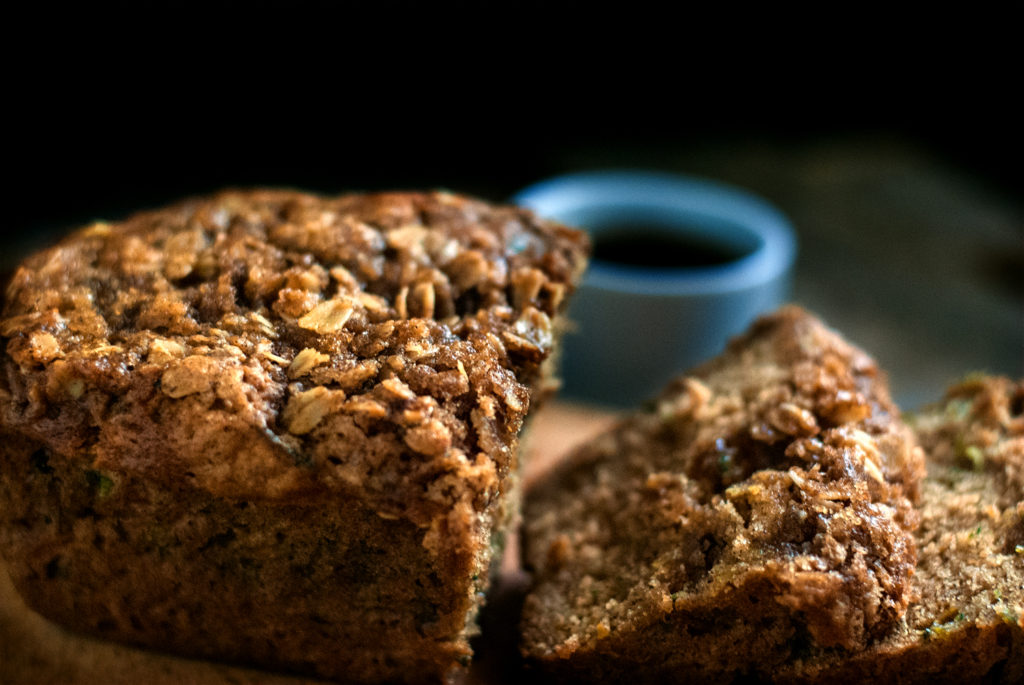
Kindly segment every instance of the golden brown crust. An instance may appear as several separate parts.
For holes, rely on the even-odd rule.
[[[917,497],[924,461],[911,433],[901,423],[874,362],[800,309],[788,308],[761,320],[719,358],[671,384],[652,406],[588,445],[526,496],[524,560],[537,577],[524,609],[524,651],[542,667],[579,676],[684,680],[688,677],[728,679],[785,662],[797,650],[820,646],[856,650],[897,622],[907,606],[915,553],[911,532],[916,520],[909,498]]]
[[[582,270],[587,246],[581,234],[514,208],[500,207],[445,193],[397,193],[326,198],[286,191],[228,192],[135,216],[118,225],[95,224],[26,261],[11,279],[0,325],[0,430],[8,440],[2,471],[8,487],[5,532],[14,583],[42,610],[77,627],[147,644],[159,644],[160,608],[140,618],[122,598],[135,591],[102,578],[103,560],[136,553],[194,561],[200,578],[217,543],[262,565],[256,576],[280,579],[291,565],[364,568],[347,582],[328,572],[324,592],[338,596],[377,589],[386,606],[405,606],[393,622],[378,611],[360,634],[358,619],[376,605],[368,599],[349,611],[335,605],[323,641],[362,640],[392,646],[361,662],[355,649],[334,663],[303,664],[298,647],[268,658],[271,665],[354,678],[398,678],[411,671],[428,680],[468,653],[464,629],[486,581],[490,533],[505,515],[504,499],[514,479],[518,432],[545,384],[543,365],[554,349],[558,317]],[[286,643],[265,626],[229,646],[191,634],[177,649],[244,659],[245,639]],[[280,558],[274,539],[257,531],[283,519],[294,523],[295,559]],[[202,532],[171,535],[164,545],[147,545],[154,520],[173,531],[197,519]],[[322,547],[323,528],[342,514],[358,524],[327,536],[334,543]],[[251,564],[225,570],[223,593],[255,571]],[[156,581],[140,597],[163,593],[187,602],[188,596]],[[77,611],[73,588],[91,597],[89,610]],[[203,630],[228,632],[227,624],[214,616]],[[299,611],[280,598],[275,611]]]

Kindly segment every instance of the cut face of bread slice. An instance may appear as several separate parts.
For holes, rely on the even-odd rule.
[[[900,621],[910,599],[909,584],[916,557],[912,533],[917,520],[910,501],[918,498],[924,460],[911,433],[900,421],[878,369],[870,359],[801,309],[787,308],[758,322],[720,357],[673,382],[651,406],[585,446],[528,493],[524,513],[524,563],[536,580],[523,608],[523,649],[528,661],[544,669],[572,677],[683,682],[690,678],[727,681],[756,669],[769,669],[813,648],[860,649]]]
[[[922,488],[921,524],[916,534],[919,560],[911,583],[914,598],[904,618],[884,637],[860,653],[821,652],[776,674],[781,680],[797,682],[892,681],[907,683],[1024,682],[1024,403],[1024,382],[995,377],[974,377],[951,388],[943,402],[921,413],[913,422],[928,457],[928,477]]]

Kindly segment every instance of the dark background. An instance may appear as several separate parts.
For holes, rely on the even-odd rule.
[[[115,219],[130,211],[229,186],[283,185],[330,193],[353,190],[445,187],[499,201],[533,181],[580,166],[565,160],[585,157],[587,166],[672,166],[667,160],[717,147],[767,145],[797,150],[830,141],[883,140],[914,147],[943,165],[958,168],[1003,196],[1019,201],[1021,138],[1018,107],[985,102],[969,92],[953,112],[949,105],[925,98],[913,102],[892,83],[875,96],[888,101],[885,110],[873,112],[865,101],[841,102],[833,91],[809,109],[780,95],[752,92],[751,101],[728,95],[700,94],[701,105],[636,88],[607,94],[611,103],[592,93],[562,101],[549,83],[541,97],[519,84],[494,83],[489,93],[433,92],[416,74],[403,74],[388,84],[372,83],[376,91],[308,90],[323,84],[235,81],[226,76],[223,84],[189,82],[179,76],[132,91],[130,83],[57,84],[28,103],[18,103],[6,135],[9,209],[2,227],[5,236],[23,236],[100,219]]]
[[[1024,377],[1024,222],[1019,62],[1011,17],[979,11],[897,15],[864,5],[832,13],[761,14],[726,4],[717,11],[567,3],[469,4],[222,3],[92,6],[72,10],[47,5],[6,17],[3,148],[6,196],[0,271],[72,227],[230,186],[284,186],[333,194],[353,190],[443,188],[500,201],[541,178],[584,168],[643,167],[706,176],[748,188],[777,204],[794,222],[801,243],[792,295],[877,356],[891,372],[896,396],[911,406],[935,397],[957,374],[978,369]]]
[[[915,146],[941,163],[958,167],[1000,193],[1020,197],[1021,109],[1014,98],[1017,57],[1007,39],[1009,18],[959,10],[952,16],[877,14],[870,6],[832,15],[765,13],[724,5],[720,10],[567,3],[347,3],[95,3],[73,9],[44,3],[4,15],[4,153],[9,201],[2,232],[20,238],[228,186],[281,185],[321,191],[445,187],[499,200],[537,179],[584,164],[591,166],[672,166],[670,159],[712,147],[767,144],[797,149],[823,140],[881,138]]]

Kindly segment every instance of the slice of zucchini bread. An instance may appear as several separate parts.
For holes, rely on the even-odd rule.
[[[522,614],[523,650],[529,664],[564,678],[606,682],[727,682],[782,666],[801,652],[817,648],[861,649],[896,624],[907,608],[916,553],[912,534],[924,468],[922,453],[889,398],[884,378],[871,360],[803,310],[791,306],[758,321],[718,358],[673,382],[652,405],[586,445],[527,493],[524,510],[524,565],[535,577]]]
[[[779,680],[792,682],[993,683],[1024,683],[1024,382],[989,376],[974,376],[950,388],[943,402],[920,413],[913,422],[928,458],[928,477],[923,485],[920,526],[916,534],[919,558],[911,586],[914,598],[904,618],[889,633],[863,651],[852,655],[836,651],[823,651],[797,661],[775,674]]]
[[[18,592],[41,614],[73,629],[156,649],[358,682],[438,682],[471,657],[468,642],[496,548],[514,507],[518,435],[529,410],[549,387],[547,363],[557,345],[558,318],[584,267],[587,244],[582,234],[519,211],[444,193],[393,193],[326,198],[290,191],[229,192],[138,215],[116,225],[95,224],[26,261],[11,278],[0,327],[0,548]]]

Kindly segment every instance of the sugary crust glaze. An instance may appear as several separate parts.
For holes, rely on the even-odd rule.
[[[589,444],[526,496],[524,562],[535,574],[535,585],[524,606],[524,651],[531,663],[562,676],[657,682],[722,681],[771,669],[804,650],[822,647],[856,651],[897,622],[907,607],[915,556],[913,507],[924,471],[922,454],[909,430],[900,421],[875,363],[799,308],[787,308],[758,322],[719,358],[672,383],[653,405]]]
[[[546,390],[545,367],[557,339],[557,316],[583,270],[587,245],[581,234],[514,208],[495,207],[446,193],[356,195],[326,198],[285,191],[229,192],[138,215],[118,225],[94,224],[24,263],[8,286],[1,328],[0,422],[6,443],[2,467],[3,550],[16,586],[39,612],[79,629],[137,643],[357,680],[436,680],[469,655],[465,631],[486,581],[493,529],[503,521],[516,468],[517,436],[531,404]]]
[[[805,683],[838,682],[961,683],[1024,683],[1024,401],[1024,382],[1000,377],[974,376],[950,388],[942,402],[918,414],[913,423],[928,457],[928,477],[923,486],[920,527],[916,534],[920,557],[912,583],[914,599],[903,619],[886,636],[856,655],[823,652],[778,672],[781,681]]]

